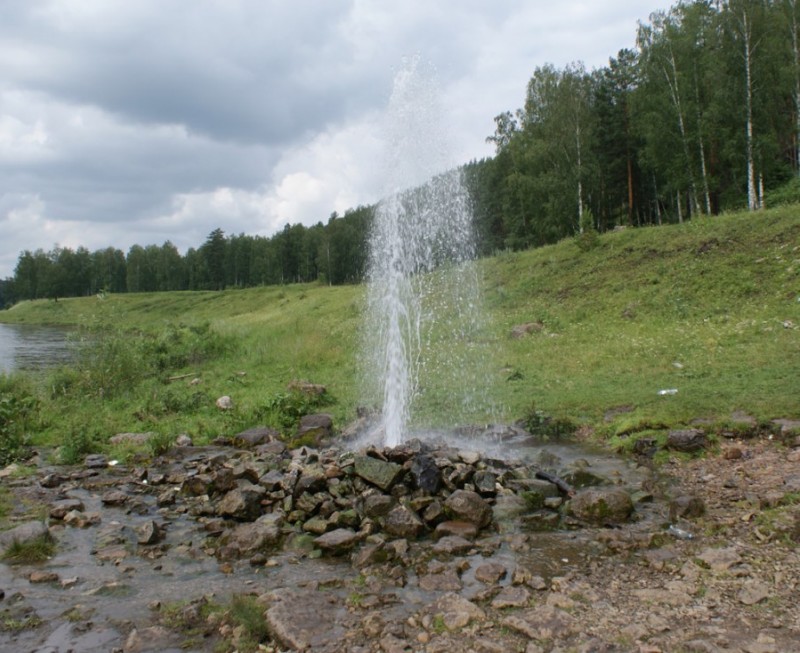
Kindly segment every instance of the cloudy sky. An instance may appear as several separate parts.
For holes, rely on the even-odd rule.
[[[460,163],[492,154],[484,139],[494,131],[493,116],[521,106],[527,81],[536,66],[581,61],[589,68],[601,67],[623,47],[633,47],[637,21],[668,4],[657,0],[407,0],[392,2],[377,0],[0,0],[0,277],[11,276],[21,250],[54,247],[121,248],[172,241],[181,250],[200,245],[217,226],[226,232],[271,235],[287,223],[327,221],[331,212],[377,201],[386,184],[380,163],[386,110],[395,76],[405,58],[416,55],[435,67],[441,106],[450,135],[453,160]]]

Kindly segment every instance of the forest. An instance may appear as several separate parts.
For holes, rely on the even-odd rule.
[[[579,61],[560,69],[548,64],[534,68],[521,107],[495,116],[495,131],[486,139],[495,145],[495,156],[465,164],[461,169],[470,194],[480,255],[540,246],[587,232],[678,222],[744,208],[754,212],[768,205],[800,200],[800,36],[798,0],[701,0],[679,3],[640,22],[633,47],[620,50],[603,68],[589,71]],[[359,206],[312,226],[290,225],[271,237],[226,234],[220,227],[210,233],[205,242],[183,254],[171,243],[131,247],[127,254],[113,247],[93,252],[59,247],[20,253],[13,277],[0,281],[0,306],[23,300],[112,293],[230,288],[315,281],[327,284],[358,283],[364,278],[368,255],[367,243],[374,206]]]

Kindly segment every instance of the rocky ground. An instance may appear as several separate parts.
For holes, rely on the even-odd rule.
[[[667,651],[774,653],[800,651],[800,553],[800,441],[793,438],[799,424],[786,424],[785,437],[764,434],[745,440],[725,439],[712,450],[701,430],[676,432],[671,438],[674,449],[709,449],[701,457],[677,452],[653,473],[645,442],[639,459],[614,462],[593,454],[571,456],[558,447],[528,446],[531,456],[513,464],[488,453],[412,443],[393,451],[288,450],[262,432],[211,447],[179,447],[162,457],[123,467],[97,455],[75,468],[53,467],[41,455],[32,474],[9,468],[0,473],[13,505],[0,545],[9,554],[11,543],[52,539],[56,549],[40,564],[0,563],[0,651],[59,653],[70,651],[418,651],[422,652]]]

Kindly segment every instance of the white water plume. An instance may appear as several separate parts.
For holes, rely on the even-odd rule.
[[[430,401],[442,403],[441,410],[453,414],[470,401],[475,388],[464,368],[470,338],[474,338],[481,318],[478,283],[474,264],[475,248],[470,202],[460,172],[448,158],[447,130],[439,104],[435,76],[431,68],[414,57],[397,73],[387,115],[387,154],[385,199],[378,205],[370,238],[367,343],[369,363],[366,380],[375,401],[381,405],[381,423],[384,445],[395,446],[406,438],[414,404],[425,394]]]

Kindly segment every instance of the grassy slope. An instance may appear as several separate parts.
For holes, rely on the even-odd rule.
[[[480,263],[488,321],[481,339],[489,358],[485,361],[486,391],[499,408],[493,418],[515,419],[535,408],[551,414],[600,424],[607,409],[623,405],[635,408],[607,428],[621,431],[633,424],[683,424],[696,417],[725,418],[738,409],[762,419],[800,416],[800,209],[793,206],[752,215],[730,215],[678,225],[621,231],[602,235],[596,248],[583,253],[572,240],[534,251],[504,254]],[[192,414],[142,418],[139,406],[166,387],[157,382],[99,408],[96,399],[61,407],[76,422],[93,419],[110,432],[148,428],[189,431],[195,435],[212,435],[247,424],[254,409],[296,377],[326,384],[338,401],[332,409],[340,423],[352,417],[359,400],[356,363],[363,298],[363,288],[306,285],[218,292],[139,294],[23,303],[0,315],[4,322],[104,324],[156,328],[170,322],[211,322],[214,328],[235,338],[238,347],[228,357],[189,371],[201,373],[209,397],[230,394],[237,404],[238,419],[223,420],[211,409]],[[448,404],[446,390],[431,382],[420,413],[441,418]],[[514,324],[541,321],[543,329],[519,340],[509,337]],[[674,396],[658,396],[659,389],[678,388]],[[462,343],[447,343],[456,350]]]

